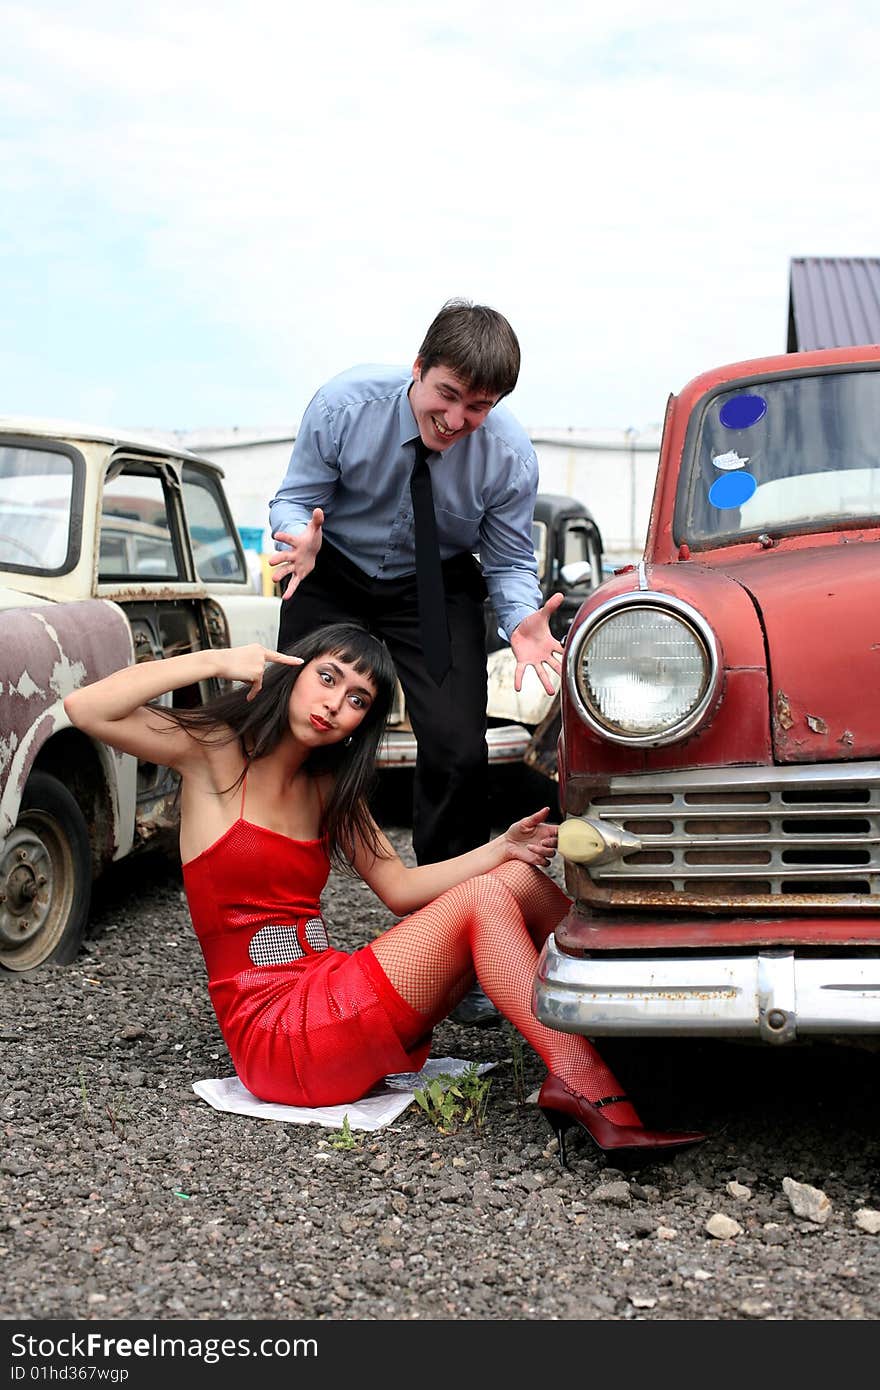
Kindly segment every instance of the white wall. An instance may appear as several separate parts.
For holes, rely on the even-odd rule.
[[[642,431],[531,431],[539,463],[540,490],[575,496],[589,508],[602,533],[606,558],[615,564],[637,559],[642,553],[650,510],[659,454],[659,428],[652,428]]]

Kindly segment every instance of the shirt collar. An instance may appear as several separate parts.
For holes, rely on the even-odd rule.
[[[408,392],[410,387],[414,382],[411,376],[404,384],[401,390],[399,399],[398,412],[399,441],[401,445],[414,441],[420,434],[409,400]]]

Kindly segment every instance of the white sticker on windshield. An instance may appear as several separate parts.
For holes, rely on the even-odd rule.
[[[749,457],[740,457],[735,450],[731,450],[723,454],[713,457],[712,462],[715,467],[724,471],[730,471],[745,467],[750,461]]]

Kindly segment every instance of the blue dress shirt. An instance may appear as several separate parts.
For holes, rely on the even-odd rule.
[[[415,573],[413,514],[409,486],[418,429],[407,397],[413,375],[403,368],[366,364],[341,373],[319,390],[306,409],[284,480],[270,505],[271,533],[299,534],[316,506],[324,509],[326,538],[371,578],[392,579]],[[531,532],[538,477],[537,457],[526,433],[507,409],[498,403],[474,432],[429,459],[441,558],[468,550],[477,554],[501,626],[507,638],[520,621],[542,605]]]

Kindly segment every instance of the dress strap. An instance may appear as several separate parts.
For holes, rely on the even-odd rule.
[[[239,819],[244,820],[244,812],[246,788],[247,777],[249,769],[249,763],[246,762],[242,782],[242,790]]]

